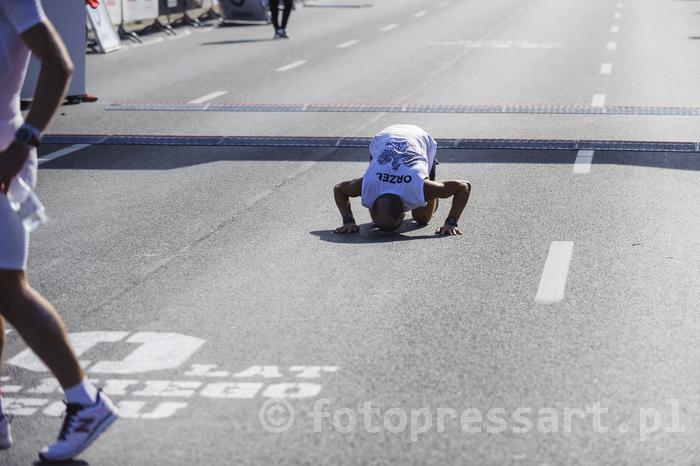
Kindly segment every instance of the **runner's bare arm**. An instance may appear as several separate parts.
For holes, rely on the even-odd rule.
[[[464,181],[433,181],[426,179],[424,183],[424,192],[425,200],[428,201],[437,198],[446,198],[453,197],[452,205],[447,219],[453,218],[455,224],[459,219],[469,200],[471,189],[471,183]],[[449,225],[446,220],[445,225],[436,229],[436,233],[440,234],[455,235],[462,235],[461,231],[454,225]]]
[[[65,97],[73,71],[73,64],[61,39],[50,22],[42,22],[28,29],[21,34],[23,40],[41,63],[39,76],[35,94],[27,117],[26,122],[41,131],[45,130]]]
[[[42,22],[28,29],[21,34],[22,39],[41,63],[41,67],[37,87],[26,122],[41,132],[45,130],[65,96],[73,70],[73,65],[63,43],[53,27],[49,22]],[[0,192],[7,193],[12,179],[19,172],[29,156],[30,147],[14,142],[1,154],[0,163]]]
[[[360,197],[362,190],[362,178],[353,180],[345,181],[334,186],[334,198],[339,211],[343,220],[343,226],[335,229],[335,233],[341,234],[356,233],[359,229],[353,216],[350,201],[350,197]]]

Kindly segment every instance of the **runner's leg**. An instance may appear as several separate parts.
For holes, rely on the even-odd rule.
[[[426,206],[422,207],[412,210],[412,216],[415,221],[423,225],[427,225],[431,219],[438,207],[439,203],[439,199],[434,199],[429,201],[428,201]]]
[[[270,16],[272,16],[272,27],[274,27],[276,32],[280,27],[279,19],[280,13],[279,0],[270,0]]]
[[[430,221],[432,217],[437,210],[439,203],[439,199],[436,198],[427,202],[426,206],[412,210],[412,216],[415,221],[423,225],[427,225]],[[436,178],[436,166],[438,162],[434,161],[429,175],[429,179],[433,182]]]
[[[282,23],[282,29],[286,29],[286,26],[288,22],[289,17],[293,8],[293,0],[284,0],[284,7]]]
[[[16,330],[32,350],[46,365],[57,378],[62,387],[66,388],[74,386],[83,380],[84,374],[69,343],[63,322],[53,307],[37,292],[29,286],[26,275],[23,271],[5,270],[0,270],[0,313]]]
[[[278,1],[280,0],[270,0],[269,7],[270,5],[271,19],[272,23],[275,30],[276,31],[280,29],[279,22],[279,8]]]

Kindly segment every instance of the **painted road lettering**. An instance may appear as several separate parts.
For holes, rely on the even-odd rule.
[[[170,417],[188,407],[189,403],[196,398],[215,400],[250,400],[258,398],[302,399],[317,397],[323,389],[324,378],[339,371],[337,366],[314,365],[253,365],[235,370],[225,370],[214,364],[191,364],[180,380],[160,377],[146,380],[135,378],[135,374],[179,369],[204,344],[205,340],[177,333],[157,332],[133,332],[73,332],[69,337],[79,355],[94,354],[107,345],[135,346],[127,356],[120,360],[81,361],[91,380],[110,396],[114,397],[122,417],[129,419],[162,419]],[[63,414],[65,407],[59,399],[63,391],[54,377],[47,377],[22,386],[9,376],[1,377],[4,392],[5,412],[19,416],[43,415],[57,417]],[[30,372],[48,372],[43,364],[27,349],[8,360],[9,364]],[[127,374],[128,378],[112,378]],[[103,378],[95,374],[110,374]]]
[[[138,332],[127,338],[129,332],[81,332],[71,334],[71,342],[78,357],[93,349],[100,344],[122,342],[140,344],[135,350],[121,361],[100,361],[90,367],[91,361],[81,360],[81,365],[90,373],[132,374],[177,368],[194,354],[205,342],[201,339],[176,333],[150,332]],[[9,360],[7,363],[33,372],[47,372],[47,368],[34,354],[29,348]]]

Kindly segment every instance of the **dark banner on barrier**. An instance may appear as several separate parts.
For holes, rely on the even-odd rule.
[[[220,0],[220,6],[224,20],[235,21],[254,21],[269,22],[267,10],[263,1],[261,0]]]

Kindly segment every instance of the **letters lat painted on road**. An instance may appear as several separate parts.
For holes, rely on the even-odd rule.
[[[255,365],[232,371],[221,369],[215,364],[191,364],[178,380],[158,378],[144,380],[142,374],[180,369],[206,342],[202,339],[177,333],[149,332],[94,331],[70,334],[70,338],[81,365],[90,379],[103,389],[105,393],[114,398],[120,410],[120,416],[129,419],[160,419],[167,418],[186,408],[194,397],[221,401],[266,398],[299,399],[316,397],[322,391],[324,378],[338,370],[337,366],[315,366],[297,365],[282,367],[275,365]],[[19,416],[42,414],[50,416],[62,416],[65,407],[59,399],[63,392],[55,378],[45,378],[35,383],[19,385],[11,377],[2,377],[5,412]],[[30,372],[47,373],[47,368],[28,348],[9,359],[7,363]],[[94,361],[82,358],[87,354],[96,354],[107,345],[137,346],[121,360],[106,359]]]

